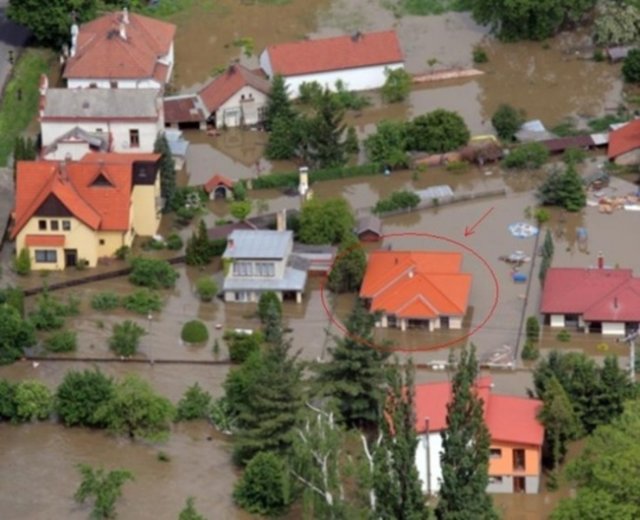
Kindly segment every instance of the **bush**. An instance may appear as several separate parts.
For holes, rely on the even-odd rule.
[[[501,104],[491,118],[491,122],[498,135],[499,138],[504,141],[513,141],[516,133],[521,127],[524,122],[524,117],[523,112],[516,109],[510,105],[506,104]]]
[[[626,82],[631,83],[636,83],[640,82],[640,50],[636,49],[631,49],[624,60],[622,68],[622,74]]]
[[[182,249],[183,245],[183,241],[181,237],[176,233],[171,233],[166,240],[166,247],[170,250],[178,250]]]
[[[45,348],[49,351],[57,353],[74,352],[77,347],[77,337],[75,331],[63,330],[54,333],[45,340]]]
[[[0,378],[0,421],[14,421],[16,417],[15,391],[17,387],[17,384]]]
[[[178,403],[176,411],[175,421],[187,421],[201,419],[207,419],[211,410],[212,398],[210,394],[202,389],[197,382],[187,389],[184,395]]]
[[[525,343],[521,354],[522,360],[527,361],[532,361],[537,360],[540,354],[539,350],[533,341],[527,339]]]
[[[408,124],[408,149],[433,153],[442,153],[458,149],[469,141],[470,133],[463,118],[458,113],[442,109],[438,109],[415,118]]]
[[[139,345],[139,341],[142,336],[146,334],[145,330],[140,326],[131,320],[127,320],[122,323],[113,326],[113,333],[109,340],[109,346],[112,351],[119,356],[128,357],[133,356],[137,351]]]
[[[370,163],[362,165],[330,168],[314,170],[309,173],[309,183],[321,181],[376,175],[382,172],[380,165],[376,163]],[[299,180],[299,174],[296,170],[295,172],[278,172],[262,175],[252,181],[254,189],[268,189],[292,187],[297,187]]]
[[[115,251],[114,255],[117,259],[121,260],[125,260],[129,257],[131,250],[129,246],[123,245]]]
[[[280,515],[285,511],[291,500],[290,491],[289,473],[282,458],[271,452],[260,452],[249,462],[243,475],[236,485],[233,494],[234,501],[241,507],[250,513],[271,516]]]
[[[55,407],[58,415],[65,426],[107,427],[105,423],[96,418],[96,410],[113,397],[113,380],[97,370],[86,370],[82,372],[74,371],[67,372],[62,382],[58,387],[55,399]]]
[[[526,336],[527,340],[534,341],[532,342],[538,341],[540,333],[540,327],[538,319],[534,316],[528,316],[526,324]]]
[[[249,200],[245,200],[241,201],[235,201],[230,204],[230,212],[233,217],[238,220],[241,221],[245,220],[248,217],[252,210],[252,202]]]
[[[178,277],[178,273],[167,261],[162,260],[138,257],[131,261],[132,269],[128,279],[135,285],[147,287],[152,289],[167,288],[173,287]]]
[[[122,303],[124,308],[130,311],[145,315],[151,312],[157,312],[161,310],[162,306],[162,301],[160,296],[156,293],[147,289],[141,289],[129,294],[123,298]]]
[[[476,64],[481,64],[486,63],[489,61],[488,56],[486,52],[482,47],[477,46],[473,48],[472,54],[473,62]]]
[[[218,288],[216,282],[212,277],[208,276],[203,276],[197,280],[196,285],[196,291],[200,298],[204,302],[210,302],[216,296],[218,292]]]
[[[381,93],[383,100],[387,103],[394,103],[404,101],[409,95],[411,91],[412,79],[409,73],[403,68],[399,68],[391,70],[387,68],[385,71],[386,79],[384,84],[381,89]]]
[[[242,363],[252,354],[259,351],[263,338],[261,333],[257,332],[250,334],[237,333],[232,331],[227,331],[224,335],[224,339],[228,346],[230,360],[235,363]]]
[[[534,211],[533,216],[537,223],[540,225],[544,224],[550,220],[551,216],[549,212],[549,211],[544,208],[538,208]]]
[[[112,310],[120,306],[121,300],[119,296],[115,293],[107,291],[95,294],[91,300],[91,307],[96,310],[100,310],[104,311],[108,310]]]
[[[70,296],[66,305],[56,298],[50,295],[47,290],[38,296],[35,310],[30,314],[30,318],[36,329],[45,331],[54,330],[62,328],[65,322],[65,317],[78,314],[79,310],[79,301],[75,296]]]
[[[0,289],[0,305],[5,303],[17,310],[20,316],[24,316],[24,301],[25,297],[22,289],[8,286],[3,289]]]
[[[585,161],[587,154],[585,150],[578,148],[570,148],[565,150],[563,154],[563,159],[566,164],[579,164]]]
[[[78,259],[75,266],[77,271],[81,271],[86,270],[89,266],[89,261],[86,259],[81,258],[79,259]]]
[[[416,207],[420,203],[420,198],[416,193],[405,190],[401,190],[392,193],[389,198],[379,200],[375,205],[372,211],[377,214],[389,212],[402,209],[411,209]]]
[[[17,274],[21,276],[27,276],[31,271],[31,261],[28,249],[26,248],[22,248],[14,261],[14,268]]]
[[[268,318],[269,310],[273,307],[277,311],[278,317],[282,317],[282,304],[277,294],[273,291],[267,291],[261,294],[258,304],[258,315],[262,323],[265,324]]]
[[[556,339],[561,342],[569,342],[571,339],[571,334],[566,329],[562,329],[556,336]]]
[[[185,342],[195,344],[203,343],[207,341],[209,337],[209,334],[206,325],[202,321],[196,320],[192,320],[183,325],[181,333],[181,339]]]
[[[25,320],[15,308],[6,303],[1,303],[0,308],[0,364],[12,363],[23,355],[24,349],[33,346],[36,341],[34,327],[30,320]]]
[[[166,243],[165,245],[165,240],[152,238],[147,241],[142,246],[144,250],[154,250],[156,251],[165,249]]]
[[[24,380],[17,384],[15,391],[14,398],[16,414],[16,420],[23,422],[38,420],[43,420],[48,418],[53,408],[53,398],[50,391],[43,382],[32,380]]]
[[[506,168],[513,169],[523,169],[521,168],[535,169],[539,168],[549,159],[549,151],[543,144],[534,142],[521,145],[510,152],[503,160],[503,164]]]

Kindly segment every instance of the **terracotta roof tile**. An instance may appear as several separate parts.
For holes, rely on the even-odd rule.
[[[233,64],[225,72],[214,78],[210,81],[200,90],[199,94],[205,106],[209,112],[214,112],[232,96],[245,86],[249,86],[260,92],[267,94],[270,90],[270,82],[262,76],[255,73],[240,64]]]
[[[26,247],[64,247],[65,243],[65,235],[41,235],[31,234],[26,236],[25,243]]]
[[[90,79],[94,78],[113,79],[127,79],[150,78],[162,72],[156,72],[156,66],[159,57],[166,55],[169,51],[174,38],[176,29],[175,25],[133,13],[129,13],[129,23],[125,24],[126,40],[119,35],[119,27],[122,20],[122,12],[113,12],[104,15],[92,21],[82,25],[79,29],[76,54],[68,59],[64,73],[64,78]]]
[[[177,96],[168,98],[164,98],[164,115],[165,123],[175,123],[196,122],[205,121],[207,117],[201,108],[197,95]]]
[[[215,174],[203,187],[205,192],[209,193],[217,187],[221,185],[229,189],[233,189],[234,181],[230,179],[219,174]]]
[[[403,62],[403,55],[395,30],[389,31],[373,32],[350,36],[349,35],[313,40],[309,40],[273,45],[265,49],[269,56],[273,73],[285,76],[292,76],[319,72],[398,63]]]
[[[640,119],[632,121],[620,128],[609,133],[608,156],[609,159],[613,159],[625,153],[635,149],[640,148]]]

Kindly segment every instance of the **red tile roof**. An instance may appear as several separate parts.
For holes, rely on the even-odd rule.
[[[205,106],[209,112],[214,112],[225,102],[242,88],[246,86],[249,86],[260,92],[267,94],[270,90],[270,82],[263,76],[259,75],[239,64],[232,64],[225,72],[214,78],[201,89],[199,94]]]
[[[292,76],[319,72],[398,63],[403,62],[403,55],[395,30],[387,31],[366,33],[352,36],[345,36],[280,44],[270,46],[265,49],[269,56],[273,73],[288,76]]]
[[[581,314],[586,321],[624,322],[629,321],[640,322],[640,278],[633,277],[631,269],[589,269],[567,268],[551,268],[547,273],[542,295],[541,312],[545,314]]]
[[[229,189],[233,189],[234,181],[230,179],[219,174],[215,174],[203,187],[206,193],[210,193],[217,187],[221,185]]]
[[[518,397],[493,394],[491,390],[492,378],[488,376],[477,379],[475,387],[484,404],[484,417],[491,436],[492,441],[541,446],[543,441],[544,429],[537,419],[537,412],[542,403],[538,400]],[[429,432],[438,432],[446,429],[447,406],[452,397],[452,386],[449,381],[443,382],[419,384],[415,386],[416,431],[423,434],[426,430],[426,418],[429,418]]]
[[[441,315],[452,316],[465,316],[472,279],[471,274],[459,273],[462,262],[462,254],[453,252],[376,251],[370,254],[364,279],[360,292],[362,298],[371,299],[371,311],[379,310],[403,318],[423,319],[434,318]]]
[[[632,121],[620,128],[609,133],[608,156],[609,159],[614,159],[619,156],[635,149],[640,148],[640,119]]]
[[[26,236],[25,245],[28,247],[63,247],[65,244],[65,235],[35,235],[31,234]]]
[[[176,31],[175,25],[129,12],[129,23],[124,24],[126,40],[120,36],[119,29],[122,19],[122,12],[111,12],[80,26],[77,42],[77,48],[75,56],[69,58],[65,65],[64,78],[90,79],[94,78],[111,79],[145,79],[153,77],[164,83],[168,71],[162,67],[157,68],[159,57],[166,55],[170,50]]]
[[[122,231],[129,229],[132,179],[132,163],[137,155],[154,155],[152,154],[121,154],[130,160],[124,159],[120,162],[78,161],[66,163],[47,161],[18,161],[16,180],[16,205],[14,214],[15,224],[11,233],[12,238],[16,237],[45,201],[52,195],[76,218],[92,229]],[[92,185],[99,176],[106,178],[111,185]],[[112,154],[89,154],[96,156]]]
[[[98,162],[114,164],[121,164],[130,165],[134,162],[140,161],[143,162],[156,162],[161,158],[161,154],[155,153],[125,153],[127,154],[111,152],[89,152],[83,156],[80,162]]]
[[[164,115],[165,123],[170,124],[174,124],[190,122],[198,122],[205,121],[207,116],[199,106],[198,97],[195,95],[179,96],[164,99]]]

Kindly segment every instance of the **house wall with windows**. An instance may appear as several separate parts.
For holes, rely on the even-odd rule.
[[[71,78],[67,80],[67,88],[100,88],[104,89],[115,88],[123,89],[146,88],[162,89],[164,84],[152,78],[131,79],[91,78]]]
[[[541,470],[541,452],[540,447],[515,444],[493,442],[490,449],[489,471],[490,481],[487,491],[492,492],[502,492],[509,493],[516,492],[539,493],[539,477]],[[520,484],[513,481],[519,477],[523,480]],[[525,488],[517,488],[523,484]]]
[[[234,127],[242,125],[252,126],[260,123],[263,119],[263,112],[267,104],[268,96],[264,93],[248,85],[243,87],[220,106],[215,112],[216,124],[216,128],[229,127]]]
[[[421,483],[422,492],[426,494],[434,494],[439,491],[442,479],[442,471],[440,461],[440,457],[443,452],[441,432],[432,432],[427,435],[424,433],[418,436],[418,443],[416,449],[415,461]]]

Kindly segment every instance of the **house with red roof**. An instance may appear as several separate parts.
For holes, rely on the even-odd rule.
[[[233,63],[225,71],[208,82],[199,92],[199,96],[208,113],[208,122],[217,128],[245,126],[254,126],[260,124],[264,119],[264,114],[270,89],[270,82],[261,71],[252,71],[237,63]]]
[[[540,400],[495,394],[493,388],[492,377],[480,377],[475,384],[476,392],[483,402],[485,422],[491,437],[488,492],[499,493],[538,493],[540,485],[542,447],[544,436],[544,429],[537,418],[538,411],[542,404]],[[449,381],[417,384],[415,390],[416,429],[418,436],[418,445],[416,451],[416,464],[422,484],[423,493],[438,494],[442,481],[442,472],[440,458],[443,451],[442,444],[442,433],[447,427],[447,406],[452,398],[452,386]]]
[[[554,328],[576,328],[587,333],[600,333],[604,335],[623,335],[632,330],[636,330],[640,325],[640,278],[634,277],[631,269],[614,269],[604,268],[600,259],[598,268],[550,268],[545,277],[540,310],[548,324]]]
[[[63,74],[69,88],[151,88],[162,89],[170,81],[174,64],[174,39],[176,31],[175,25],[152,18],[128,12],[125,7],[122,11],[107,13],[79,27],[74,24],[71,30],[71,40]]]
[[[620,127],[613,130],[609,133],[608,154],[609,160],[621,165],[640,164],[640,119],[636,119]]]
[[[119,248],[131,245],[136,235],[151,236],[156,234],[160,223],[162,204],[160,193],[159,154],[130,154],[90,153],[79,161],[21,161],[17,163],[16,184],[16,199],[10,236],[16,243],[16,251],[28,250],[34,270],[57,270],[78,264],[82,259],[91,267],[96,266],[100,258],[112,257]]]
[[[460,329],[467,310],[472,280],[472,275],[461,272],[463,256],[459,252],[389,251],[373,251],[369,257],[365,274],[359,295],[365,301],[371,312],[378,312],[382,314],[378,325],[382,327],[397,326],[404,331],[409,327],[424,327],[431,331],[442,328],[447,329]]]
[[[234,181],[220,174],[214,174],[203,186],[204,191],[208,194],[211,200],[218,199],[226,199],[231,197]]]
[[[396,32],[392,30],[364,33],[312,40],[305,40],[268,46],[260,55],[260,66],[270,79],[275,75],[283,75],[292,98],[298,97],[300,86],[304,83],[318,82],[322,87],[334,89],[337,81],[342,81],[348,90],[357,91],[376,89],[381,87],[386,79],[386,69],[404,68],[404,56]]]

